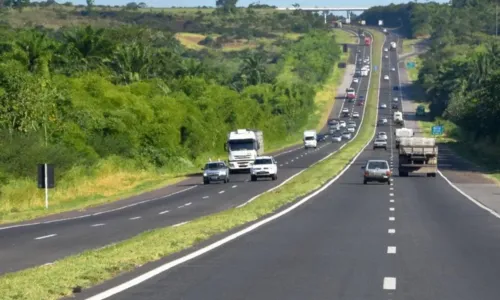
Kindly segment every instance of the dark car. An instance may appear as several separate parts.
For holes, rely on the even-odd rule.
[[[210,162],[206,164],[204,168],[202,168],[203,174],[203,183],[205,184],[209,184],[213,181],[221,181],[225,183],[229,182],[229,169],[225,162],[221,161],[218,161],[214,162]]]
[[[393,89],[395,91],[399,91],[399,86],[394,86]]]
[[[391,105],[392,109],[398,109],[398,104],[396,103],[394,103]]]
[[[328,134],[318,134],[317,137],[317,142],[322,142],[326,141],[327,137],[328,139]]]

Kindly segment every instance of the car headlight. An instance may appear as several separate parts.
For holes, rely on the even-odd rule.
[[[221,171],[220,173],[219,171],[219,176],[225,176],[226,175],[226,171]]]
[[[207,172],[204,172],[203,175],[205,178],[207,176]]]

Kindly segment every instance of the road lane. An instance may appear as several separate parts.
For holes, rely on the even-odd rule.
[[[181,188],[191,188],[190,190],[164,198],[123,209],[72,220],[0,230],[0,273],[10,272],[33,266],[52,262],[63,257],[92,248],[100,247],[126,239],[145,231],[156,228],[182,223],[198,217],[239,205],[253,197],[279,184],[283,183],[286,179],[316,162],[340,147],[341,143],[324,142],[319,144],[318,150],[297,150],[277,156],[278,163],[284,165],[279,168],[279,179],[275,181],[268,181],[248,182],[249,174],[236,174],[232,176],[230,184],[220,184],[200,185],[188,184]],[[352,85],[359,90],[359,95],[366,95],[368,79],[364,78],[359,84]],[[45,235],[57,234],[49,239],[37,240],[35,239]],[[352,110],[354,105],[348,102],[344,104]],[[366,52],[369,47],[359,46]],[[359,112],[363,114],[360,106]]]
[[[387,299],[387,292],[384,288],[392,288],[393,280],[388,261],[392,258],[386,251],[392,245],[392,236],[389,232],[392,227],[390,219],[394,214],[390,209],[394,185],[376,184],[363,185],[361,166],[369,159],[389,159],[392,151],[372,150],[369,145],[351,167],[333,184],[307,204],[303,205],[281,218],[214,251],[205,254],[112,297],[111,299],[289,299]],[[380,110],[380,114],[388,115],[387,110]],[[389,125],[380,128],[389,131]]]

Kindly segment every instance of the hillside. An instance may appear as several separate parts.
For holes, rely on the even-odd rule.
[[[229,14],[222,12],[203,14],[186,12],[168,19],[171,12],[148,12],[117,9],[117,17],[106,17],[113,9],[93,9],[88,16],[82,14],[85,8],[57,6],[45,8],[25,8],[21,11],[3,10],[6,22],[0,29],[3,39],[0,43],[0,135],[0,219],[11,219],[15,215],[27,218],[44,213],[43,193],[36,186],[36,164],[42,162],[53,163],[56,168],[56,189],[51,192],[51,212],[97,204],[180,180],[183,174],[196,171],[210,157],[224,157],[223,145],[228,131],[237,128],[258,128],[264,131],[267,151],[283,148],[299,141],[301,131],[308,126],[316,127],[322,116],[316,114],[315,94],[325,81],[330,82],[337,63],[341,58],[341,48],[331,31],[325,30],[322,18],[309,13],[299,12],[291,14],[259,13],[254,10],[239,10]],[[185,24],[197,17],[193,28],[203,25],[203,30],[195,30]],[[131,17],[144,20],[140,26],[126,20]],[[329,100],[321,99],[322,105]]]

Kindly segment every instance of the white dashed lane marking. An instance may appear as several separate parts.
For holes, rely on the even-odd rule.
[[[395,234],[396,230],[394,229],[388,229],[388,233],[391,234]]]
[[[389,210],[391,211],[395,211],[395,208],[394,207],[390,207]]]
[[[165,214],[169,212],[169,210],[164,210],[166,211],[163,211],[159,213],[160,215]]]
[[[136,220],[141,218],[141,216],[139,216],[135,217],[129,218],[129,220]]]
[[[218,193],[221,194],[225,192],[224,190],[223,190]]]
[[[202,197],[202,199],[206,199],[210,197],[209,196],[206,196]]]
[[[394,277],[385,277],[383,281],[383,289],[386,290],[396,290],[396,278]]]
[[[53,237],[58,235],[56,234],[49,234],[51,235],[47,235],[35,238],[35,240],[39,240],[48,238]]]
[[[238,185],[233,185],[232,188],[236,188],[237,186]]]
[[[396,246],[388,246],[387,250],[387,254],[396,254]]]
[[[394,196],[394,193],[390,193],[389,196],[392,196],[390,197]]]
[[[395,221],[395,217],[389,217],[389,221]]]
[[[99,224],[94,224],[90,226],[92,227],[98,227],[106,225],[103,223],[97,223]]]

